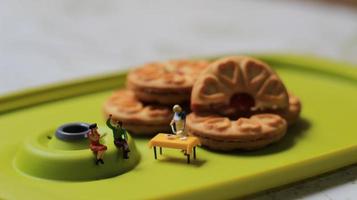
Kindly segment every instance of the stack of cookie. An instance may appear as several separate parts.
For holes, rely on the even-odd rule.
[[[233,56],[219,59],[211,63],[201,60],[180,60],[164,62],[158,62],[146,64],[135,69],[128,74],[127,81],[127,89],[122,89],[116,92],[105,102],[104,111],[106,115],[112,114],[114,119],[123,121],[125,128],[135,135],[154,135],[160,132],[171,132],[169,124],[172,118],[172,113],[171,109],[174,104],[190,105],[192,112],[186,118],[188,133],[198,137],[203,145],[211,149],[226,151],[236,149],[243,149],[248,150],[257,149],[279,140],[285,135],[288,126],[294,123],[299,117],[301,106],[298,98],[288,93],[283,83],[276,73],[265,63],[253,58],[244,56]]]
[[[173,61],[148,63],[133,70],[128,74],[127,81],[127,88],[115,92],[105,103],[103,108],[106,116],[112,113],[113,119],[122,121],[125,128],[135,135],[154,135],[160,132],[172,132],[169,124],[173,116],[171,109],[174,104],[189,105],[190,98],[193,85],[199,75],[209,64],[207,61],[199,60],[175,60]]]
[[[288,92],[278,75],[265,63],[250,57],[240,56],[222,58],[214,62],[200,75],[193,88],[191,99],[191,108],[193,112],[187,116],[187,125],[190,134],[200,138],[202,144],[211,149],[226,151],[236,149],[242,149],[249,150],[261,148],[282,138],[286,132],[288,125],[292,124],[298,119],[301,107],[299,99]]]

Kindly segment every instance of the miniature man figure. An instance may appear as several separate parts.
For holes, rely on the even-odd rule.
[[[97,124],[94,123],[89,126],[90,131],[88,135],[88,137],[90,141],[90,148],[96,156],[96,165],[100,164],[98,163],[104,164],[103,158],[104,154],[107,149],[107,146],[100,144],[100,133],[99,135],[97,128],[98,130]]]
[[[186,120],[185,122],[186,116],[186,114],[179,105],[174,105],[173,108],[174,115],[173,118],[170,123],[172,130],[180,139],[185,140],[187,139],[187,134],[185,124],[186,126]]]
[[[111,120],[112,122],[112,115],[109,115],[109,118],[108,118],[106,123],[109,128],[113,130],[114,143],[117,148],[121,148],[123,151],[123,157],[124,159],[128,159],[129,158],[128,154],[130,151],[127,141],[127,135],[126,131],[122,126],[122,122],[118,120],[116,125],[112,125]]]

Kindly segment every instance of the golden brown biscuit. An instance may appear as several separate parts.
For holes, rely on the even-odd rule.
[[[201,116],[195,113],[192,113],[187,116],[187,126],[189,134],[199,137],[202,145],[214,150],[228,151],[236,149],[252,150],[260,148],[277,141],[285,135],[287,127],[287,122],[278,115],[272,114],[258,114],[254,115],[249,118],[240,118],[237,120],[230,120],[229,118],[216,115],[205,115]]]
[[[210,64],[201,74],[194,85],[191,98],[191,109],[195,112],[203,112],[218,113],[227,116],[233,116],[237,117],[244,116],[248,116],[253,111],[271,109],[284,109],[288,107],[288,94],[283,83],[275,72],[266,64],[254,58],[243,56],[237,56],[233,57],[228,57],[220,59]]]
[[[198,76],[208,65],[208,61],[198,60],[173,60],[175,61],[159,62],[146,64],[130,72],[127,78],[127,85],[129,89],[133,90],[138,99],[144,102],[155,102],[168,105],[179,104],[190,100],[190,98],[192,87]]]
[[[125,89],[121,89],[110,96],[103,106],[103,110],[106,117],[112,114],[113,119],[122,121],[125,128],[132,133],[138,135],[154,135],[160,132],[167,132],[171,130],[169,125],[172,115],[171,108],[169,107],[157,105],[145,105],[137,99],[132,91]]]
[[[301,106],[299,99],[291,94],[289,95],[284,85],[276,73],[266,64],[253,58],[244,56],[235,56],[220,59],[209,65],[201,74],[195,83],[193,87],[191,98],[191,108],[194,112],[187,116],[187,127],[190,134],[199,137],[203,145],[211,149],[226,151],[237,149],[251,150],[261,148],[279,140],[286,134],[287,126],[295,122],[299,117]]]

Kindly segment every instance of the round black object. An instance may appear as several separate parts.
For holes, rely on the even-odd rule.
[[[72,140],[77,140],[81,139],[86,138],[90,130],[89,128],[89,124],[85,123],[81,123],[79,122],[77,123],[71,123],[65,124],[61,126],[57,129],[55,134],[58,139],[69,141]]]

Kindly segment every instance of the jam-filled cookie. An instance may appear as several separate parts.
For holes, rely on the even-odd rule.
[[[167,132],[171,130],[169,125],[172,115],[171,108],[166,106],[158,105],[145,105],[137,99],[132,91],[125,89],[121,89],[112,94],[105,103],[103,107],[104,114],[108,117],[111,113],[113,120],[118,120],[123,122],[123,127],[132,133],[138,135],[154,135],[160,132]]]
[[[195,83],[193,87],[191,99],[191,109],[194,111],[187,117],[187,125],[189,134],[194,135],[200,138],[202,144],[211,149],[226,151],[236,149],[240,149],[251,150],[261,148],[269,144],[280,140],[285,134],[288,126],[296,121],[300,115],[301,105],[299,99],[291,94],[289,95],[283,83],[276,73],[265,63],[254,58],[243,56],[235,56],[220,59],[212,63],[201,74]]]
[[[227,117],[223,117],[218,115],[199,115],[195,113],[192,113],[187,116],[187,127],[190,134],[199,137],[202,144],[210,149],[224,151],[228,151],[236,149],[251,150],[261,148],[276,141],[277,141],[285,135],[287,128],[287,124],[286,120],[275,114],[257,114],[247,118],[242,117],[236,120],[232,120]]]
[[[128,75],[127,80],[127,85],[135,94],[140,101],[152,103],[153,102],[169,105],[178,104],[189,101],[193,84],[196,80],[198,76],[209,64],[207,61],[199,60],[173,60],[173,61],[149,63],[131,71]]]

